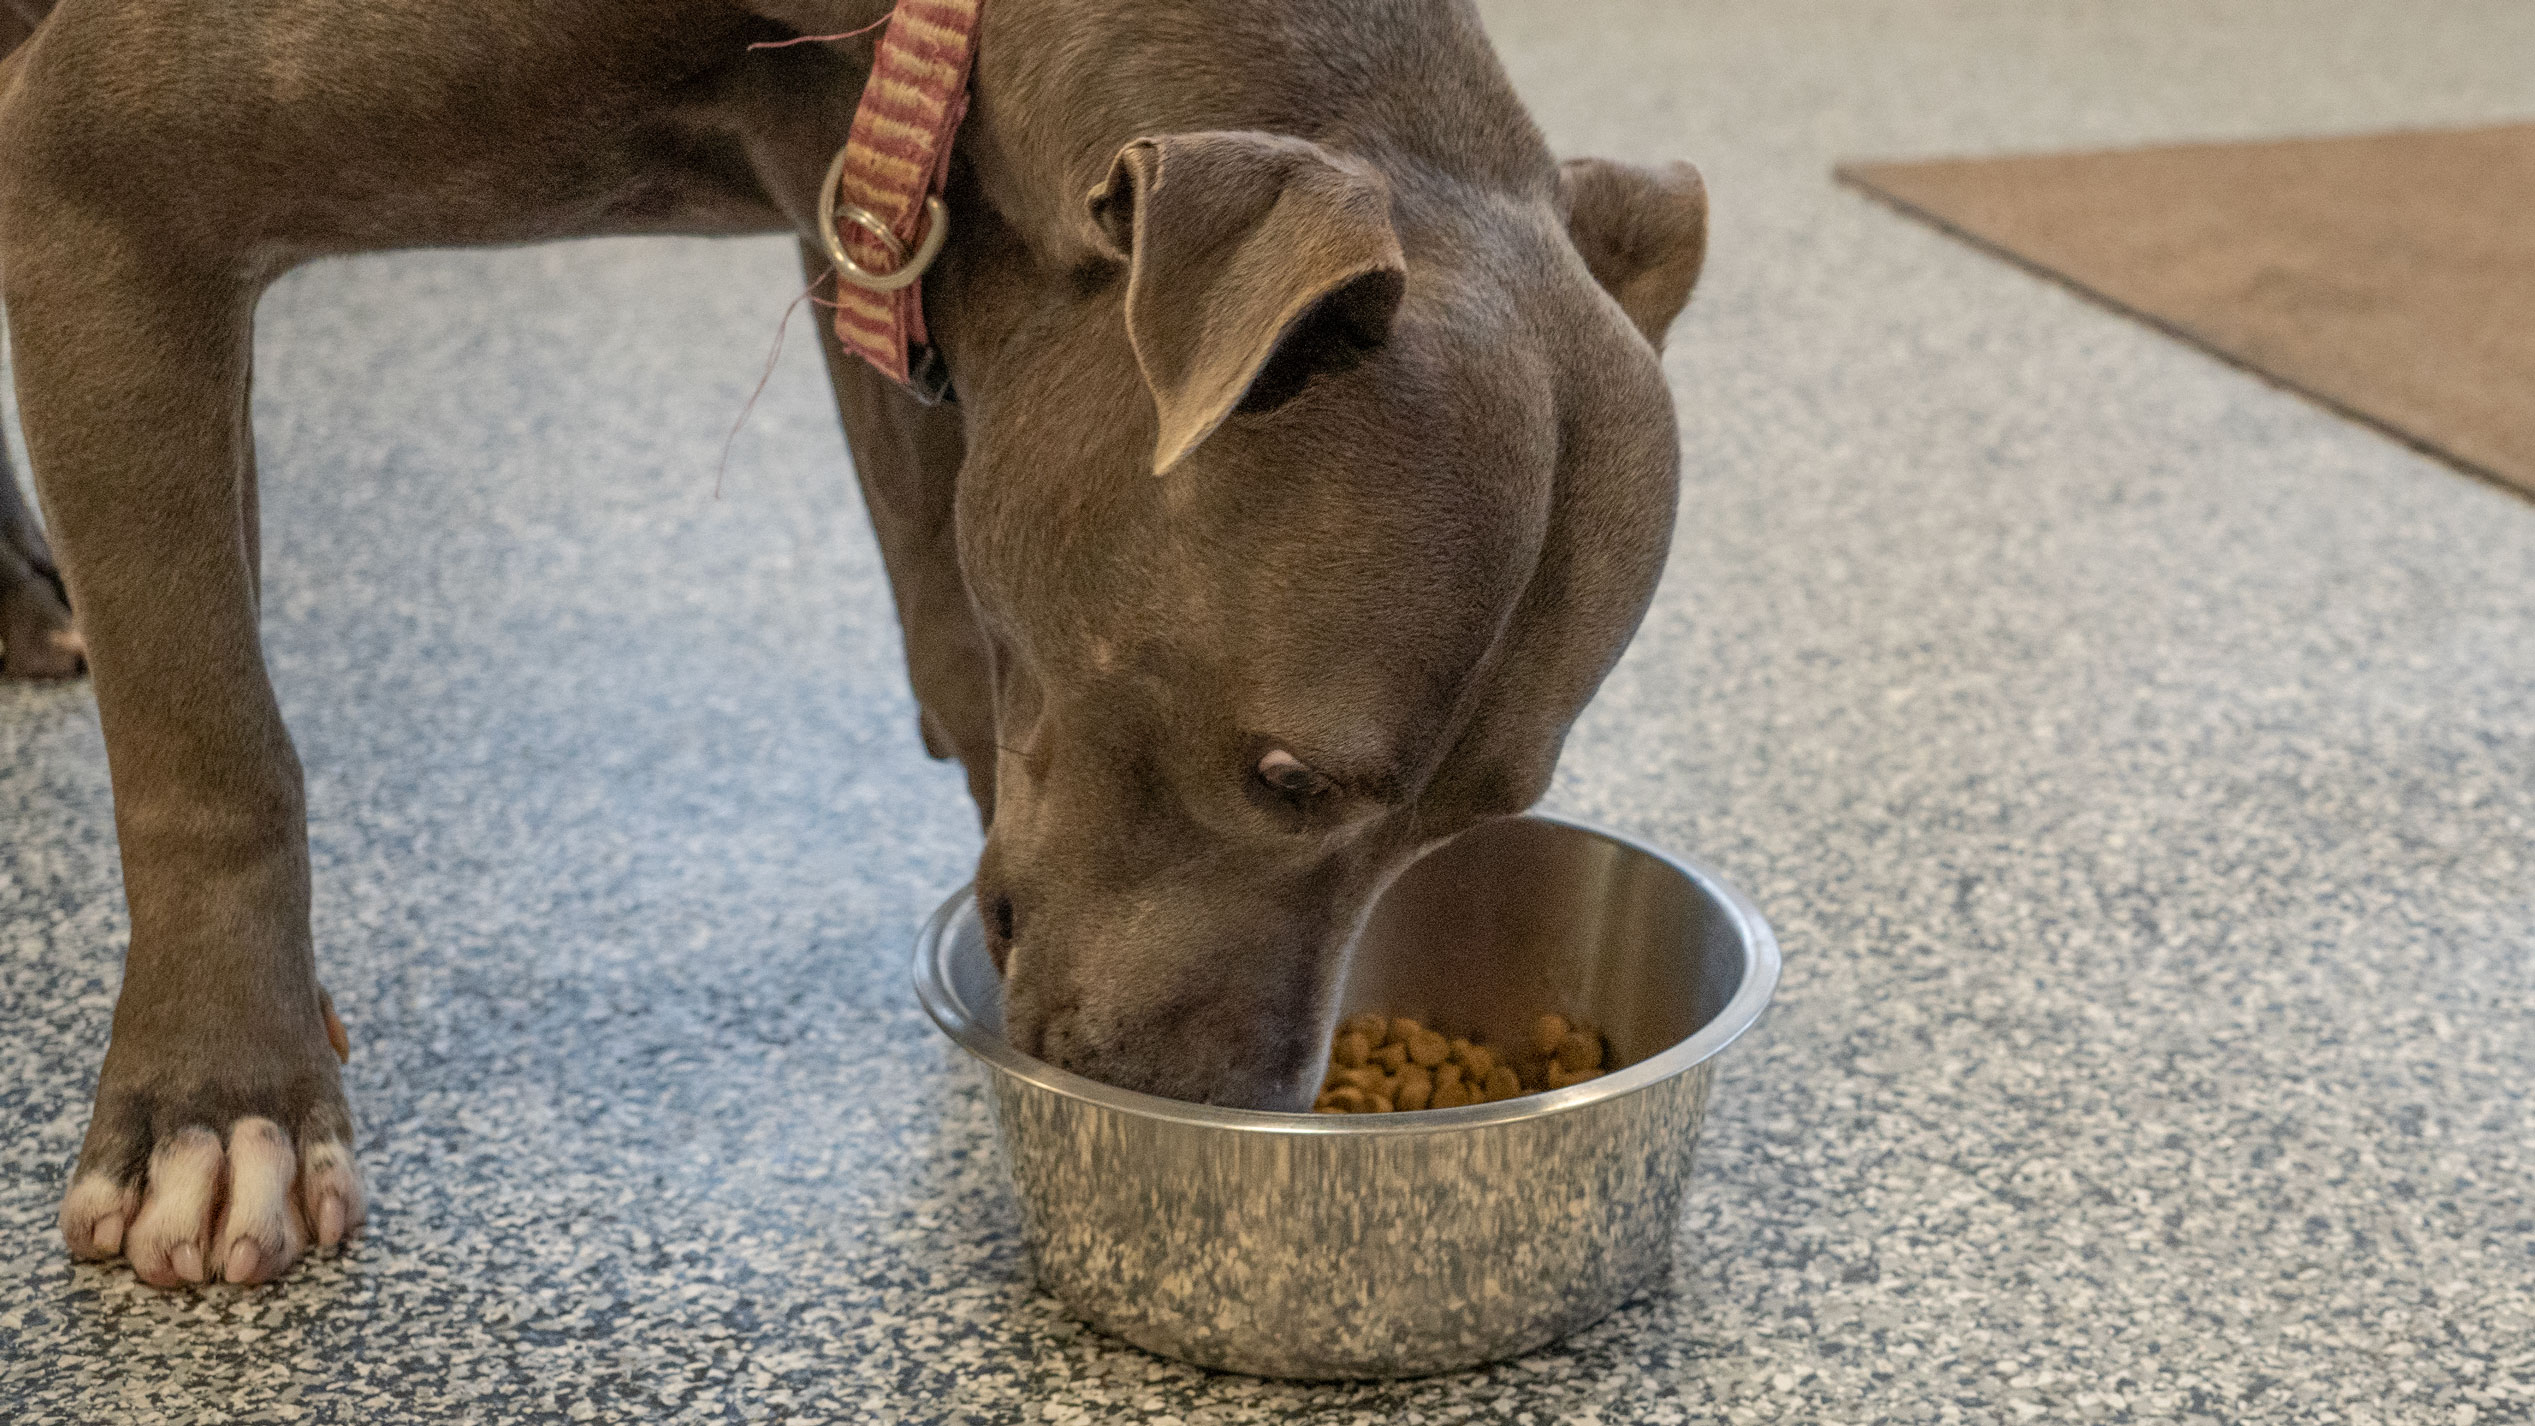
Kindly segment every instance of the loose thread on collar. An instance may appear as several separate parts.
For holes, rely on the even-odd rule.
[[[787,335],[790,318],[805,301],[817,302],[815,295],[820,285],[833,279],[831,273],[816,277],[784,310],[761,375],[727,434],[717,463],[714,500],[721,500],[729,459],[737,437],[775,372]]]
[[[804,35],[781,41],[755,42],[746,47],[751,51],[783,48],[806,43],[824,43],[857,37],[882,27],[893,17],[895,8],[894,3],[889,14],[883,15],[880,19],[860,28],[835,34],[810,36]]]

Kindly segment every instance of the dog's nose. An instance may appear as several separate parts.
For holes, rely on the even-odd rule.
[[[1016,932],[1017,919],[1012,897],[1004,894],[995,894],[985,899],[986,936],[990,957],[999,975],[1007,974],[1012,943]]]

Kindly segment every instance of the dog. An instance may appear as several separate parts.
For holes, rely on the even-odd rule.
[[[1104,1081],[1199,1102],[1299,1110],[1315,1087],[1348,944],[1378,891],[1424,849],[1542,795],[1566,732],[1642,619],[1670,546],[1681,453],[1658,347],[1700,273],[1707,198],[1692,167],[1553,159],[1464,0],[986,0],[945,198],[951,228],[921,298],[950,398],[928,404],[822,336],[852,458],[892,585],[927,750],[960,761],[987,832],[976,891],[1019,1049]],[[316,975],[301,771],[261,660],[257,491],[248,399],[252,313],[261,290],[291,266],[334,253],[623,233],[796,233],[814,279],[824,170],[852,122],[887,0],[0,0],[0,264],[26,440],[52,550],[0,480],[0,629],[11,674],[90,673],[108,752],[132,937],[89,1127],[60,1212],[68,1248],[159,1285],[268,1281],[360,1227],[365,1202],[338,1065],[345,1038]]]

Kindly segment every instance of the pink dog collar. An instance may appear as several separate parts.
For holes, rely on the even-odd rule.
[[[843,345],[929,403],[947,388],[947,374],[925,331],[920,280],[946,238],[948,218],[940,197],[947,180],[952,139],[966,111],[968,80],[982,0],[899,0],[887,23],[846,143],[829,169],[820,204],[819,234],[837,274],[835,328]]]

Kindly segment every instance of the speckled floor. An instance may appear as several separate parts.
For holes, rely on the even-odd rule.
[[[796,338],[714,497],[715,456],[797,280],[786,245],[654,242],[364,259],[300,273],[266,303],[260,366],[272,663],[311,778],[321,959],[358,1044],[349,1076],[377,1201],[369,1240],[272,1291],[163,1296],[62,1257],[51,1219],[103,1042],[124,929],[95,714],[85,688],[0,690],[0,1416],[14,1423],[226,1420],[1932,1422],[2492,1423],[2535,1419],[2535,510],[1830,185],[1832,159],[2351,130],[2535,115],[2535,10],[2513,0],[2354,3],[1812,4],[1494,3],[1508,63],[1562,147],[1698,159],[1716,193],[1712,273],[1670,356],[1691,458],[1685,523],[1656,613],[1571,747],[1553,803],[1694,850],[1737,874],[1774,917],[1789,953],[1781,1005],[1725,1062],[1674,1280],[1558,1350],[1460,1378],[1307,1388],[1201,1375],[1084,1333],[1027,1285],[976,1088],[912,1005],[907,937],[975,848],[957,776],[921,759],[883,588],[810,347]]]

